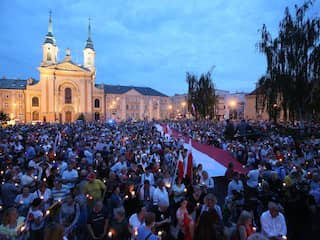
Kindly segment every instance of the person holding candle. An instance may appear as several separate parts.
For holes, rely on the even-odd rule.
[[[43,238],[43,231],[45,223],[44,218],[44,216],[41,210],[40,210],[42,202],[43,201],[39,198],[35,198],[32,203],[28,213],[27,220],[29,224],[30,222],[30,239],[35,240],[42,240]]]
[[[2,223],[0,226],[0,239],[7,239],[6,237],[11,240],[15,240],[16,239],[24,233],[25,229],[24,217],[19,216],[16,208],[13,207],[9,208],[5,211],[2,221]]]
[[[278,240],[282,239],[283,236],[286,236],[287,232],[286,223],[284,215],[278,210],[280,210],[279,205],[273,202],[269,202],[268,207],[268,211],[263,212],[260,218],[262,234],[266,237],[272,240]]]
[[[141,205],[140,204],[137,208],[137,212],[131,215],[129,219],[129,230],[132,236],[132,240],[133,239],[136,237],[137,233],[137,229],[141,226],[145,224],[144,217],[145,219],[145,215],[147,212],[147,210],[145,206]]]
[[[122,207],[118,208],[115,208],[113,211],[114,218],[111,221],[109,227],[109,231],[107,232],[112,232],[112,240],[126,240],[129,238],[130,234],[128,226],[129,226],[128,222],[125,216],[125,209]]]
[[[90,240],[104,239],[107,233],[108,225],[109,223],[107,211],[104,209],[102,201],[97,201],[94,206],[92,211],[88,218],[87,222],[87,226],[90,236]]]
[[[17,195],[17,197],[15,199],[15,203],[18,209],[19,215],[22,216],[26,217],[28,212],[29,207],[32,202],[34,199],[34,198],[33,194],[30,194],[30,189],[27,187],[23,187],[22,192],[22,194]]]
[[[151,184],[150,186],[149,180],[145,180],[143,186],[141,187],[139,192],[140,200],[143,204],[145,207],[146,205],[147,210],[150,210],[152,208],[153,202],[153,194],[155,190],[155,189]]]
[[[173,194],[173,198],[176,205],[183,200],[186,194],[186,190],[187,190],[185,186],[182,182],[182,178],[181,180],[178,176],[177,178],[176,176],[175,183],[172,187]],[[176,210],[178,208],[177,206]]]

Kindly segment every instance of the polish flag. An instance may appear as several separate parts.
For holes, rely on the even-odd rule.
[[[193,169],[193,162],[192,147],[192,143],[190,138],[189,140],[189,147],[187,155],[187,159],[185,167],[185,169],[184,173],[185,177],[192,181]]]
[[[178,176],[180,180],[182,180],[184,176],[184,166],[183,161],[184,163],[183,158],[181,152],[179,153],[178,162]]]

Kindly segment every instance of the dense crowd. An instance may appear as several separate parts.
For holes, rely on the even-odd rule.
[[[251,126],[244,121],[236,124],[231,122],[181,121],[165,123],[182,135],[188,136],[203,143],[219,147],[229,152],[248,169],[247,174],[238,174],[230,162],[223,179],[209,177],[205,167],[194,160],[193,175],[182,178],[177,172],[177,162],[180,154],[186,160],[187,154],[182,138],[169,136],[158,131],[154,122],[88,123],[20,125],[0,129],[0,160],[2,184],[0,190],[0,239],[43,239],[47,240],[74,239],[124,239],[150,240],[157,239],[201,240],[228,239],[315,239],[320,230],[317,221],[319,217],[320,195],[319,169],[320,165],[320,146],[318,140],[312,137],[304,140],[299,140],[289,136],[279,134],[274,126],[266,122],[254,125],[260,130],[253,134],[248,132]]]

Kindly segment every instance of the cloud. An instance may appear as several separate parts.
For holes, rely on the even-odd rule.
[[[0,17],[0,28],[4,34],[0,34],[0,41],[3,45],[0,49],[0,75],[22,76],[40,78],[36,69],[41,60],[41,45],[47,30],[48,12],[52,8],[54,33],[60,50],[59,54],[61,61],[64,56],[66,47],[70,47],[73,60],[82,64],[82,53],[87,37],[88,16],[92,18],[92,36],[96,50],[97,82],[126,85],[126,84],[152,87],[169,95],[187,91],[185,80],[185,75],[187,71],[199,74],[208,71],[212,65],[216,65],[213,76],[216,85],[219,89],[252,91],[255,81],[265,72],[265,59],[254,46],[259,39],[258,31],[264,22],[273,34],[277,32],[279,22],[282,18],[285,6],[289,4],[293,6],[295,2],[289,3],[285,0],[248,0],[244,1],[232,0],[228,1],[218,0],[174,0],[96,0],[90,1],[80,0],[76,1],[72,0],[39,1],[36,5],[22,0],[9,1],[9,0],[0,1],[0,7],[3,11]]]

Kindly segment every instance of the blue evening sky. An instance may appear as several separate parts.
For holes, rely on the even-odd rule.
[[[48,13],[51,8],[53,15],[53,31],[59,50],[59,61],[63,60],[66,48],[70,48],[73,61],[82,65],[82,53],[87,37],[88,16],[92,18],[92,36],[96,53],[97,83],[143,86],[151,87],[169,95],[187,92],[187,85],[185,79],[186,72],[192,72],[198,74],[209,71],[214,64],[213,78],[216,87],[223,90],[252,92],[258,78],[264,74],[266,67],[265,56],[259,53],[255,46],[259,38],[259,30],[264,22],[272,33],[277,32],[279,22],[283,16],[285,6],[289,5],[292,10],[295,3],[301,4],[303,0],[162,0],[56,0],[52,1],[0,0],[0,77],[25,79],[29,77],[39,79],[39,74],[37,70],[42,58],[42,44],[47,33]],[[320,1],[317,1],[311,12],[319,15]]]

